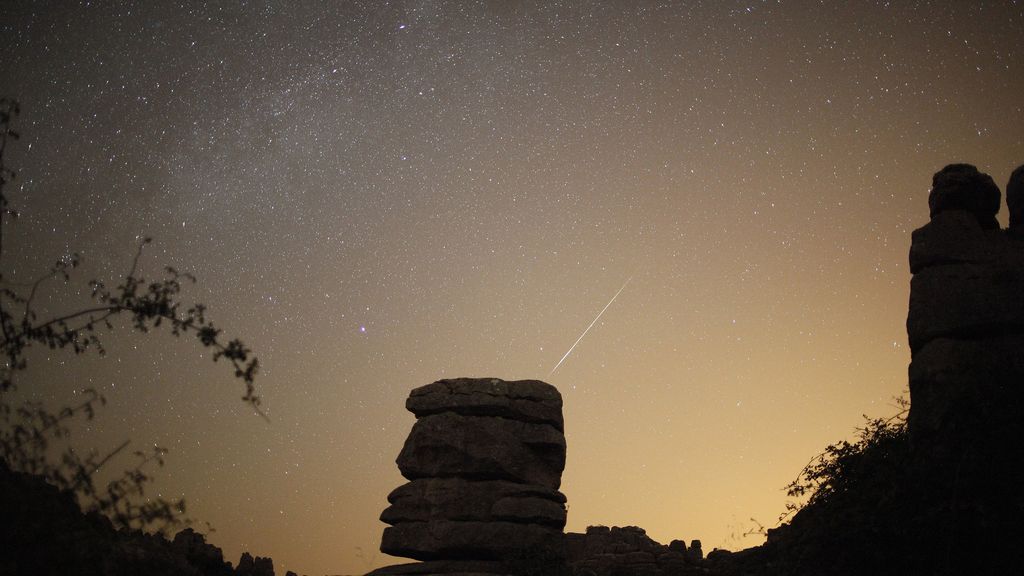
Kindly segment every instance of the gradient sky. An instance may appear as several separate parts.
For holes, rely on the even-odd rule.
[[[30,280],[67,252],[80,251],[86,263],[69,288],[55,283],[40,303],[53,312],[76,304],[90,277],[114,281],[127,270],[139,238],[153,236],[142,266],[150,277],[171,264],[200,278],[187,297],[207,304],[214,321],[255,348],[263,367],[258,383],[271,422],[253,416],[239,399],[242,387],[193,343],[161,334],[112,333],[104,358],[38,353],[20,391],[65,404],[82,387],[101,388],[110,403],[78,440],[101,449],[157,443],[172,451],[156,485],[164,496],[186,496],[191,517],[217,529],[209,537],[234,563],[243,550],[273,557],[278,573],[355,573],[399,560],[377,554],[387,493],[404,482],[393,463],[414,420],[403,404],[410,389],[444,377],[540,378],[564,394],[568,461],[563,480],[572,532],[593,524],[642,526],[657,540],[702,538],[705,549],[755,546],[758,537],[738,537],[754,517],[769,528],[785,507],[784,487],[827,443],[850,437],[863,415],[893,414],[891,399],[906,389],[909,232],[926,222],[930,175],[949,162],[973,162],[1001,185],[1024,159],[1024,5],[1020,2],[446,2],[75,2],[6,0],[0,22],[0,94],[21,100],[20,139],[7,159],[20,176],[7,193],[23,216],[6,230],[3,270],[14,280]],[[550,371],[623,284],[628,285],[554,374]]]

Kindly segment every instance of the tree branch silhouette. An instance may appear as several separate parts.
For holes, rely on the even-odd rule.
[[[196,284],[196,277],[166,266],[163,277],[149,282],[138,273],[144,247],[152,241],[148,236],[140,242],[127,272],[113,290],[97,279],[87,282],[92,305],[41,320],[34,302],[45,284],[57,278],[68,284],[82,260],[77,253],[56,262],[48,271],[29,283],[12,283],[5,277],[3,263],[7,222],[16,218],[5,188],[17,175],[6,167],[4,157],[8,144],[20,137],[11,125],[21,109],[16,101],[0,97],[0,356],[0,457],[13,469],[43,476],[53,484],[75,492],[84,509],[104,513],[120,526],[165,528],[177,524],[185,508],[182,500],[146,499],[146,487],[154,478],[146,471],[151,465],[163,466],[166,450],[156,445],[148,452],[136,451],[137,463],[103,487],[97,487],[93,476],[131,443],[127,440],[101,457],[95,450],[81,456],[70,444],[54,462],[52,442],[69,440],[73,419],[92,420],[106,399],[92,388],[84,391],[85,400],[52,412],[40,402],[28,400],[12,408],[8,394],[16,389],[16,375],[28,369],[26,354],[34,345],[81,354],[91,350],[104,355],[102,335],[115,329],[114,319],[123,319],[130,328],[141,333],[164,327],[175,337],[192,336],[205,348],[212,349],[214,362],[225,359],[245,388],[241,399],[267,421],[254,385],[259,366],[257,358],[240,339],[227,339],[208,317],[204,304],[183,305],[181,298],[185,284]]]

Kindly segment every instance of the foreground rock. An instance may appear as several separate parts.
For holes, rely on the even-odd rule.
[[[397,460],[399,469],[410,482],[395,489],[388,497],[390,505],[380,517],[388,525],[382,537],[381,552],[427,562],[381,568],[372,574],[427,574],[512,573],[515,562],[530,561],[563,565],[563,530],[566,519],[565,497],[558,491],[565,460],[561,394],[554,387],[539,381],[509,381],[465,378],[439,381],[412,391],[405,407],[418,417]]]

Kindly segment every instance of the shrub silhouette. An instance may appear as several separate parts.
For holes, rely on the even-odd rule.
[[[760,547],[724,557],[714,568],[724,574],[770,575],[951,574],[1015,574],[1024,560],[1021,547],[1019,471],[1003,466],[1004,447],[983,432],[966,432],[961,442],[945,446],[946,457],[936,457],[930,446],[915,444],[907,428],[908,402],[899,400],[901,411],[889,419],[867,419],[854,440],[834,443],[813,459],[785,489],[792,498],[807,498],[802,505],[790,504],[782,525],[768,531],[766,543]]]
[[[865,418],[865,425],[857,430],[857,437],[853,443],[845,440],[830,445],[820,454],[811,459],[795,480],[786,486],[787,495],[793,498],[808,497],[804,506],[822,506],[841,501],[860,491],[884,488],[896,480],[906,463],[908,452],[907,417],[910,404],[903,398],[897,398],[897,403],[901,410],[890,418]],[[788,505],[789,512],[797,512],[801,507],[792,503]]]

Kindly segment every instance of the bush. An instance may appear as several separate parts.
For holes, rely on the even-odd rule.
[[[909,403],[900,397],[897,401],[901,409],[896,415],[886,419],[880,418],[870,419],[865,415],[865,425],[857,430],[857,439],[852,443],[845,440],[829,446],[806,465],[795,480],[786,486],[787,495],[793,498],[807,498],[803,506],[821,506],[856,495],[866,490],[871,491],[887,488],[891,489],[904,469],[908,455],[907,415],[909,411]],[[790,512],[798,511],[801,507],[795,504],[789,504]]]

